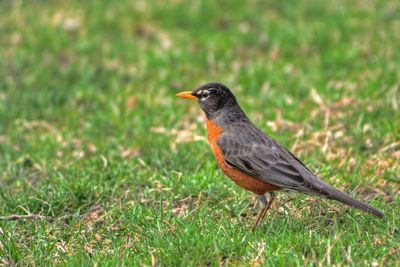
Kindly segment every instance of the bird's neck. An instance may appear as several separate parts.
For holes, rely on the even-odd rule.
[[[219,127],[221,127],[229,125],[249,119],[247,117],[239,105],[233,105],[231,106],[227,106],[222,110],[220,110],[212,114],[210,115],[212,115],[209,119],[213,120]]]

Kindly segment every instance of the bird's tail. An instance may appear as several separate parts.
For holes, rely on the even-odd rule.
[[[358,209],[364,212],[366,212],[374,215],[380,218],[384,218],[384,213],[379,210],[368,205],[351,197],[348,195],[336,189],[332,188],[331,189],[329,193],[328,198],[336,200],[350,206]]]

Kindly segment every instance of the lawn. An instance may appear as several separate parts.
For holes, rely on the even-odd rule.
[[[0,7],[0,265],[128,265],[165,266],[216,265],[323,266],[327,265],[374,266],[400,266],[400,179],[400,1],[373,1],[272,1],[251,0],[199,1],[105,1],[88,1],[2,0]],[[332,201],[300,195],[279,194],[261,227],[251,232],[258,206],[254,196],[236,186],[220,172],[206,142],[203,115],[198,105],[175,98],[176,92],[192,89],[209,81],[219,81],[229,86],[250,118],[262,129],[301,158],[309,167],[330,184],[384,211],[386,218],[379,219]]]

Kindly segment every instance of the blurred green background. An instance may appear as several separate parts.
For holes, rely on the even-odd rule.
[[[213,1],[16,1],[2,0],[0,4],[0,216],[4,216],[0,222],[0,264],[31,264],[168,265],[368,265],[379,266],[399,264],[399,242],[400,106],[400,2],[392,0],[384,1]],[[229,86],[250,118],[262,129],[294,152],[325,180],[350,194],[383,210],[387,215],[384,221],[329,201],[302,196],[281,195],[259,230],[251,232],[255,199],[235,185],[220,173],[205,140],[204,120],[198,105],[177,99],[173,95],[182,90],[190,90],[209,81],[219,81]],[[44,216],[36,220],[9,220],[12,214]]]

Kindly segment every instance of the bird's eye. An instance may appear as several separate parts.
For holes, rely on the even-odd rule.
[[[205,98],[204,99],[208,98],[210,93],[207,91],[203,91],[201,94],[201,98]]]

